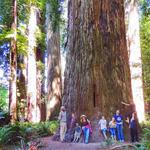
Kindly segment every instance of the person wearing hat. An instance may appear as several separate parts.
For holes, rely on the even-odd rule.
[[[92,132],[91,125],[89,119],[88,121],[87,116],[83,115],[81,115],[80,119],[83,133],[84,141],[87,145],[89,141],[90,132],[91,134]]]
[[[58,119],[60,122],[60,139],[62,143],[64,140],[67,129],[67,117],[66,110],[64,106],[61,106],[61,108]]]

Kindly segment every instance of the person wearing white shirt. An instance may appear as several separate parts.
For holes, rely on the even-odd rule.
[[[99,124],[99,129],[104,137],[106,140],[107,138],[107,134],[106,136],[107,128],[107,122],[104,116],[102,116],[102,117],[99,121],[98,126]]]

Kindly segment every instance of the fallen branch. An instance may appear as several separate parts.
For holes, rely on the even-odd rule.
[[[109,149],[112,150],[116,150],[114,149],[119,148],[127,146],[134,147],[132,148],[138,149],[137,146],[134,145],[129,143],[128,144],[124,144],[115,146]]]

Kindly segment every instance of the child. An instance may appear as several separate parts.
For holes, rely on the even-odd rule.
[[[75,131],[74,135],[74,139],[73,142],[78,142],[80,139],[80,137],[82,130],[78,123],[76,123]]]
[[[104,116],[102,116],[102,118],[100,120],[98,124],[99,126],[99,128],[103,135],[106,140],[107,138],[106,134],[107,128],[107,121],[106,121]]]
[[[110,132],[111,134],[111,138],[116,141],[116,125],[115,118],[113,116],[112,119],[109,123]]]

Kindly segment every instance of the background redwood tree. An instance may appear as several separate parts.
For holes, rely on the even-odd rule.
[[[59,107],[61,103],[62,87],[61,74],[61,70],[60,51],[60,37],[59,26],[61,19],[60,21],[60,17],[59,6],[60,8],[59,1],[57,0],[51,0],[47,2],[46,7],[46,36],[47,54],[47,100],[46,105],[47,103],[46,112],[46,119],[48,120],[52,115],[53,112],[53,116],[56,115],[57,110],[59,110]]]
[[[17,78],[17,0],[13,0],[12,3],[12,17],[13,19],[11,28],[12,28],[13,35],[11,40],[10,61],[10,82],[9,89],[10,87],[9,96],[9,105],[10,115],[12,116],[11,121],[14,122],[16,121],[17,117],[17,94],[16,96],[17,92],[16,84]]]

